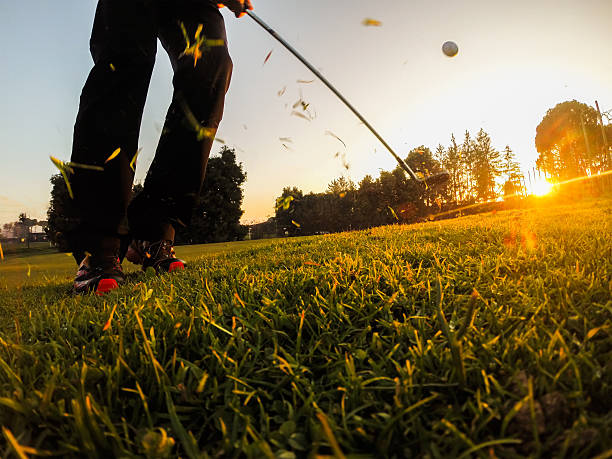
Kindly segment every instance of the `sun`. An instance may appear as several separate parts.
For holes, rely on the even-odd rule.
[[[532,182],[531,189],[533,195],[539,196],[543,196],[549,193],[553,190],[553,186],[550,182],[543,178],[537,178],[533,184]]]

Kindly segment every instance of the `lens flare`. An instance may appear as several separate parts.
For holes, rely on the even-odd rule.
[[[543,196],[551,192],[553,188],[553,184],[543,178],[537,178],[531,185],[531,191],[533,195],[539,196]]]

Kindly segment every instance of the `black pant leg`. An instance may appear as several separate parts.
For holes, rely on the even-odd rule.
[[[146,177],[143,191],[131,204],[128,212],[132,231],[136,239],[155,240],[160,238],[161,227],[165,224],[188,225],[203,182],[207,162],[216,131],[223,115],[224,101],[232,73],[232,62],[228,52],[224,19],[213,3],[200,0],[177,0],[170,2],[162,2],[164,13],[160,12],[160,24],[159,37],[170,58],[174,72],[173,82],[174,92],[154,159]],[[209,39],[222,40],[221,46],[201,46],[202,55],[195,63],[194,56],[184,54],[186,43],[181,27],[182,23],[192,45],[198,28],[202,24],[201,35]],[[208,130],[209,136],[198,136],[197,123]]]
[[[96,12],[90,44],[94,64],[81,95],[79,110],[75,124],[72,155],[72,162],[105,167],[103,172],[75,168],[71,179],[78,218],[70,238],[73,251],[91,250],[102,236],[116,236],[127,233],[126,211],[130,198],[134,172],[129,165],[137,150],[139,130],[147,92],[154,64],[157,44],[157,14],[154,0],[99,0]],[[119,147],[122,152],[109,162],[104,162]]]

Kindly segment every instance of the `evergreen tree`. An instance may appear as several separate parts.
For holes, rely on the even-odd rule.
[[[447,160],[447,152],[443,145],[439,143],[433,156],[435,160],[439,162],[441,164],[445,164]]]
[[[496,197],[496,178],[501,174],[502,166],[501,156],[499,152],[492,147],[489,135],[481,128],[477,135],[474,145],[474,179],[477,199],[481,201],[487,201]]]
[[[359,186],[356,195],[356,216],[357,226],[360,228],[368,228],[380,225],[381,223],[379,215],[380,209],[380,196],[379,183],[373,179],[371,175],[367,175],[359,182]]]
[[[333,223],[331,231],[336,231],[349,230],[355,227],[355,213],[356,187],[354,182],[349,178],[342,176],[334,180],[328,185],[326,196],[320,198],[328,202],[327,210],[329,213],[329,221]]]
[[[337,194],[337,195],[351,191],[355,191],[356,187],[354,182],[349,178],[342,176],[329,183],[327,188],[327,192],[333,194]]]
[[[461,192],[464,198],[462,201],[469,202],[474,200],[474,192],[475,188],[474,183],[475,172],[474,157],[474,143],[469,132],[466,129],[464,136],[464,140],[461,146],[460,156],[461,158],[461,172],[460,176]]]
[[[515,159],[515,155],[509,146],[507,144],[502,154],[502,172],[505,178],[503,189],[504,196],[514,195],[522,189],[521,182],[522,174],[518,163]]]
[[[457,203],[463,200],[463,187],[461,181],[464,173],[462,169],[463,166],[461,160],[461,153],[453,133],[451,136],[451,145],[446,149],[445,160],[443,165],[450,175],[450,178],[448,184],[448,194],[451,200]]]
[[[453,191],[452,186],[452,173],[451,176],[446,184],[437,186],[437,190],[443,202],[453,201],[455,200]],[[433,155],[434,160],[438,163],[441,169],[444,168],[450,175],[450,171],[444,166],[448,161],[448,151],[443,145],[439,144],[436,149]],[[438,202],[442,202],[439,199]]]

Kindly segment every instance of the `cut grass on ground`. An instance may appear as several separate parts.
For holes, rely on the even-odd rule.
[[[173,276],[131,275],[129,284],[106,297],[64,295],[69,283],[32,286],[1,292],[5,325],[0,342],[0,421],[4,427],[0,455],[15,451],[73,456],[219,457],[237,456],[294,458],[313,454],[341,456],[355,454],[383,457],[520,457],[525,456],[608,457],[612,446],[612,299],[612,200],[568,206],[505,212],[413,226],[393,226],[279,243],[204,258]]]

